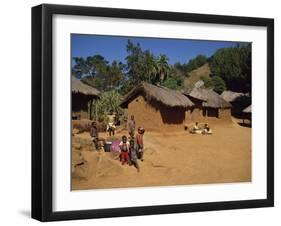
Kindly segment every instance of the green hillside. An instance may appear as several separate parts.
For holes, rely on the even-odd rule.
[[[189,89],[193,88],[195,83],[200,80],[201,80],[202,77],[209,78],[210,76],[210,68],[208,63],[207,63],[202,66],[189,72],[189,76],[184,80],[184,85],[185,89]]]

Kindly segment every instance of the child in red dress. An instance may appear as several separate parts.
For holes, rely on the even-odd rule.
[[[122,136],[122,140],[119,145],[121,151],[120,158],[123,166],[126,162],[127,165],[129,162],[129,141],[128,143],[127,138],[126,136]]]

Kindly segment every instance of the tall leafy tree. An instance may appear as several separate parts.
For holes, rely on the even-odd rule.
[[[73,67],[72,68],[72,75],[75,76],[75,77],[80,79],[82,77],[86,75],[87,76],[91,76],[90,70],[89,69],[89,65],[87,65],[87,63],[85,59],[81,57],[73,57],[73,59],[75,63]]]
[[[154,56],[149,50],[145,50],[143,54],[143,58],[144,76],[144,80],[150,83],[154,83],[156,79],[157,71],[157,69],[156,60]]]
[[[143,78],[143,67],[142,63],[143,57],[143,52],[141,48],[139,43],[138,42],[135,46],[130,40],[128,40],[126,48],[128,55],[126,58],[127,64],[127,68],[126,66],[127,71],[128,79],[130,79],[132,83],[132,84],[136,84],[142,80]]]
[[[163,54],[161,54],[158,58],[156,63],[157,67],[157,69],[158,77],[161,84],[167,77],[167,75],[169,68],[169,64],[168,62],[169,60],[167,56]]]
[[[212,56],[210,65],[212,75],[216,75],[221,77],[226,83],[227,88],[234,91],[243,92],[251,92],[251,45],[249,44],[247,45],[239,45],[235,47],[226,48],[220,49]]]
[[[76,58],[78,57],[73,58],[75,62],[75,64],[72,69],[72,74],[81,80],[81,81],[102,91],[107,91],[115,87],[120,85],[120,81],[124,78],[124,70],[125,66],[122,62],[114,61],[110,64],[103,56],[99,55],[93,55],[95,56],[90,56],[86,58]]]
[[[121,62],[116,61],[114,60],[111,65],[111,66],[108,67],[108,72],[106,76],[107,78],[107,90],[110,90],[114,88],[119,86],[121,81],[124,79],[124,72],[125,65]]]
[[[162,82],[167,78],[167,74],[170,67],[168,62],[169,60],[166,55],[162,54],[156,58],[152,53],[148,50],[143,51],[139,43],[135,44],[128,40],[126,48],[128,55],[126,58],[127,64],[127,77],[129,81],[125,84],[131,84],[131,86],[135,85],[142,81],[145,81],[154,84]]]
[[[72,69],[73,74],[78,78],[81,78],[85,76],[95,76],[104,73],[106,69],[106,67],[108,63],[103,56],[99,55],[95,55],[93,56],[89,56],[85,58],[79,57],[73,57],[73,59],[75,63]]]

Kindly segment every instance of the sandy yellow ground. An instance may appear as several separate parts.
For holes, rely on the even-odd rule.
[[[244,127],[240,126],[236,123],[229,123],[227,124],[221,124],[213,125],[214,135],[208,135],[190,134],[185,131],[161,133],[153,132],[146,132],[144,136],[145,150],[144,161],[140,163],[140,173],[133,166],[123,165],[117,160],[112,160],[121,168],[115,168],[116,172],[108,175],[95,176],[91,176],[87,179],[72,178],[72,189],[84,189],[107,188],[150,186],[179,185],[190,184],[220,183],[235,182],[246,182],[251,181],[251,128]],[[91,159],[98,153],[86,152],[82,153],[91,165]],[[85,137],[90,139],[89,134],[85,133],[77,136]],[[110,153],[103,152],[98,154],[109,157]],[[121,137],[126,132],[124,131],[116,135]]]

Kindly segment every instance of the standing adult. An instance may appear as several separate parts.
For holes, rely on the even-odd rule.
[[[115,114],[114,116],[112,109],[109,114],[107,116],[107,131],[109,132],[109,136],[113,135],[114,137],[115,133],[115,128],[116,130],[115,121]]]
[[[145,160],[144,159],[144,143],[143,136],[145,131],[144,128],[140,127],[138,129],[138,133],[136,138],[138,149],[138,156],[141,161]]]
[[[104,139],[99,137],[98,129],[96,123],[97,122],[92,122],[90,129],[90,135],[97,151],[98,150],[100,149],[100,142],[102,142],[104,146],[105,141]]]
[[[135,122],[134,115],[131,115],[131,117],[129,121],[128,122],[128,131],[131,139],[134,139],[135,132],[135,128],[136,124]]]

